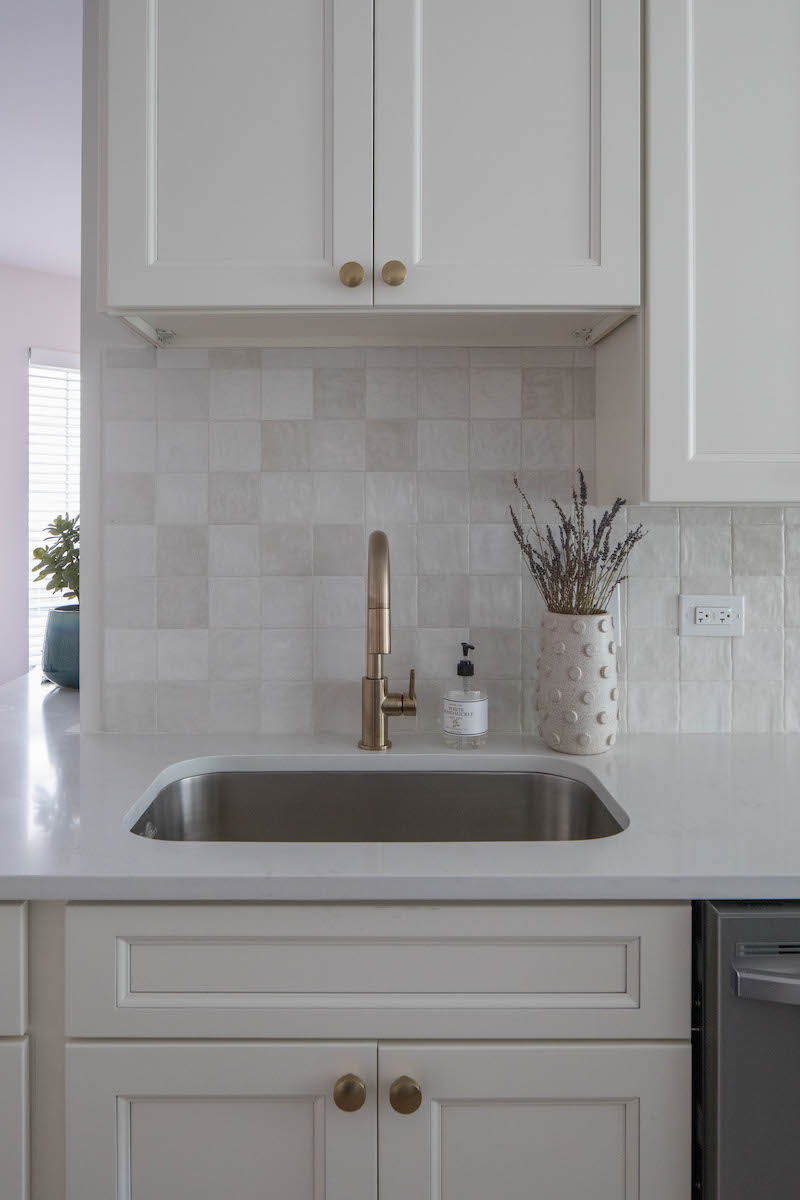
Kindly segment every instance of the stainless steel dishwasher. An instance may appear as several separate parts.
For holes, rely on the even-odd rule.
[[[797,1200],[800,1191],[800,902],[704,902],[695,904],[695,1010],[694,1033],[695,1131],[695,1196],[707,1200]]]

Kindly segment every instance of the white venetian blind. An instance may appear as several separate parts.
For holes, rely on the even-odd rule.
[[[33,549],[44,544],[45,529],[57,515],[78,515],[80,503],[80,376],[78,356],[61,352],[31,349],[29,368],[28,511],[29,568],[33,566]],[[37,582],[31,572],[29,579],[29,667],[37,666],[40,661],[48,610],[58,604],[74,602],[46,590],[46,581]]]

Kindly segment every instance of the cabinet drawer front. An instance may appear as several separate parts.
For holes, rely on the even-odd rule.
[[[24,1034],[27,1028],[27,908],[25,904],[0,904],[0,1037],[18,1037]]]
[[[690,1012],[690,910],[688,905],[160,905],[75,905],[67,910],[67,1030],[72,1036],[379,1037],[688,1037]]]

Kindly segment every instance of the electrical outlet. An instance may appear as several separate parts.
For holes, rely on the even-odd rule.
[[[679,633],[684,636],[710,636],[725,637],[742,636],[745,631],[745,596],[703,596],[681,595],[679,611]]]
[[[695,625],[720,625],[731,624],[733,619],[733,610],[731,606],[717,606],[707,607],[695,606]]]

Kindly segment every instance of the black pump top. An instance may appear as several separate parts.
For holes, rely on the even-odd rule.
[[[457,672],[459,676],[470,676],[474,675],[474,664],[468,659],[469,651],[474,650],[474,646],[466,642],[462,642],[462,652],[464,656],[457,666]]]

